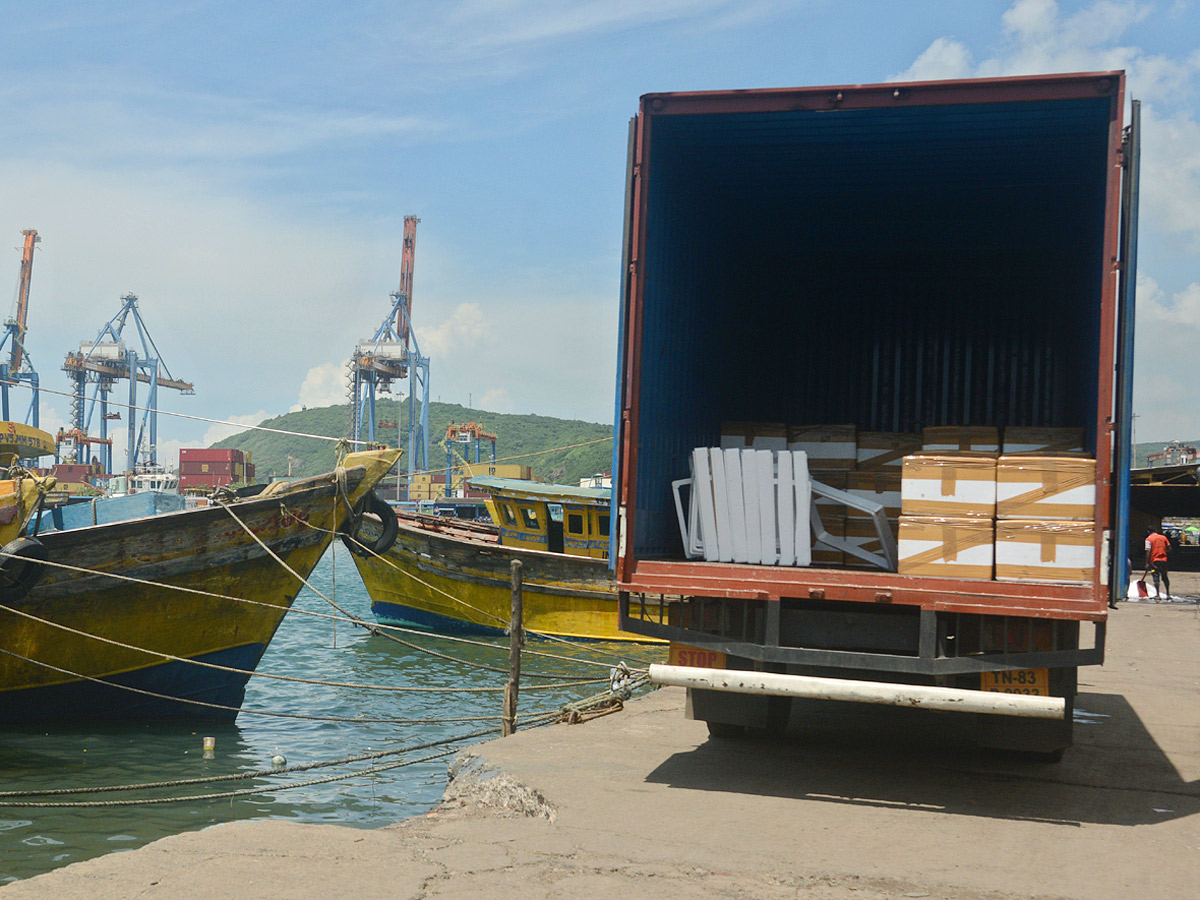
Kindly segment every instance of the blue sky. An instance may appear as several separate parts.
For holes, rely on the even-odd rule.
[[[626,128],[641,93],[662,91],[791,86],[1126,68],[1130,94],[1142,99],[1145,130],[1136,399],[1138,440],[1200,438],[1195,361],[1200,325],[1200,14],[1194,2],[844,2],[765,0],[454,0],[389,3],[115,2],[7,4],[0,44],[0,236],[0,283],[17,285],[21,229],[37,228],[43,239],[34,269],[28,346],[45,387],[67,390],[61,360],[115,314],[126,291],[138,294],[143,315],[172,374],[197,384],[192,398],[162,393],[162,409],[248,423],[288,409],[344,402],[344,362],[358,339],[371,335],[387,311],[398,277],[403,215],[420,215],[413,291],[415,328],[431,364],[433,397],[490,409],[608,421],[612,409]],[[160,417],[161,456],[217,438],[226,431],[199,423]],[[42,425],[56,427],[68,417],[68,400],[45,396]]]

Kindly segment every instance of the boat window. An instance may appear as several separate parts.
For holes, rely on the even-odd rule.
[[[547,507],[550,520],[561,522],[563,519],[563,507],[559,504],[548,504]]]
[[[525,528],[532,530],[540,530],[537,514],[533,508],[523,506],[519,508],[521,513]]]
[[[580,513],[571,513],[567,515],[567,531],[573,534],[584,534],[584,516]]]
[[[610,514],[601,514],[598,518],[598,522],[599,526],[598,530],[600,535],[606,536],[610,534]]]
[[[502,510],[507,524],[514,526],[518,524],[517,519],[510,504],[504,503],[500,505]]]

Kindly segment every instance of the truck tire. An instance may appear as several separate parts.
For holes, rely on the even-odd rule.
[[[708,721],[706,723],[710,737],[717,739],[733,739],[744,737],[746,733],[746,727],[742,725],[736,725],[724,722]]]

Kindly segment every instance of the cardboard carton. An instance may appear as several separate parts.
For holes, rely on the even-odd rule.
[[[1000,451],[999,429],[993,426],[938,426],[924,428],[922,434],[923,450],[937,452],[956,452],[961,451],[996,452]]]
[[[1084,452],[1084,432],[1082,428],[1009,426],[1003,430],[1003,454],[1025,452],[1042,452],[1048,454],[1062,452]]]
[[[788,428],[785,423],[763,422],[722,422],[721,426],[720,447],[724,449],[731,448],[766,450],[788,450]]]
[[[996,506],[996,455],[982,452],[934,453],[923,452],[905,457],[902,471],[901,506],[903,515],[993,518]]]
[[[994,537],[993,524],[991,519],[917,516],[901,515],[899,522],[899,574],[904,575],[990,580],[993,574],[994,552]]]
[[[1022,454],[1001,456],[997,464],[997,516],[1001,518],[1030,519],[1065,519],[1094,521],[1096,465],[1094,459],[1078,457]]]
[[[859,432],[857,438],[857,470],[874,470],[882,468],[897,469],[902,467],[903,456],[922,450],[922,436],[917,434],[884,432]]]
[[[996,522],[995,570],[997,580],[1092,584],[1095,576],[1095,535],[1093,522],[1057,520],[1007,519]]]
[[[793,426],[789,428],[788,449],[805,451],[808,456],[809,470],[814,473],[837,472],[847,472],[855,469],[857,452],[857,428],[852,425],[827,425]]]

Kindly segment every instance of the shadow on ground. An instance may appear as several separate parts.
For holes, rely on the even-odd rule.
[[[674,754],[651,773],[647,780],[673,787],[807,799],[825,802],[921,810],[1077,826],[1084,824],[1145,825],[1200,814],[1200,781],[1186,782],[1122,695],[1079,694],[1076,703],[1075,746],[1056,764],[977,747],[969,715],[820,701],[795,711],[787,735],[773,738],[753,734],[739,739],[710,739],[691,752]]]

